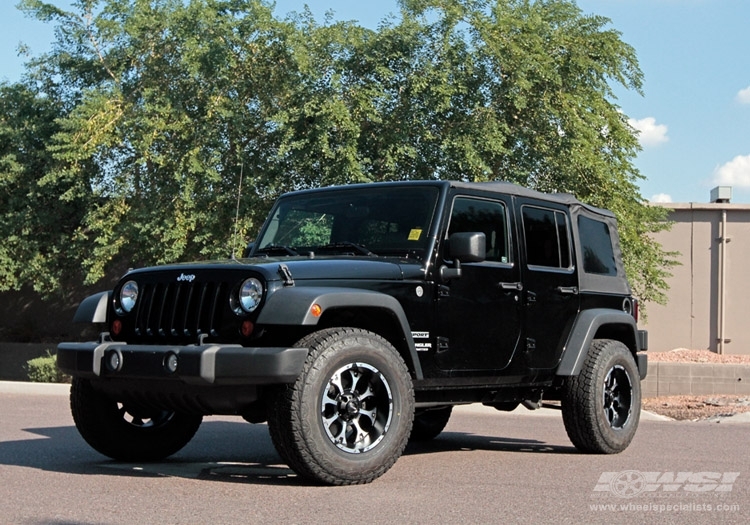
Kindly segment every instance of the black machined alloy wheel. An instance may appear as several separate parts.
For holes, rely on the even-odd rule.
[[[139,410],[114,400],[95,390],[88,380],[75,378],[71,386],[71,409],[75,424],[80,434],[90,446],[99,452],[111,458],[122,461],[156,461],[172,455],[184,447],[192,438],[202,422],[202,416],[183,414],[167,410]]]
[[[377,369],[367,363],[350,363],[333,373],[324,389],[321,406],[321,413],[324,430],[333,444],[345,452],[354,453],[366,452],[376,446],[387,435],[393,416],[393,397],[390,386],[385,376]]]
[[[603,398],[603,407],[608,422],[613,429],[622,429],[626,424],[632,412],[633,385],[630,377],[625,369],[620,365],[615,365],[609,371],[604,381]]]
[[[325,484],[344,485],[367,483],[384,474],[400,456],[407,443],[411,428],[414,409],[414,399],[412,381],[405,363],[393,346],[376,334],[356,328],[333,328],[319,331],[299,341],[296,346],[310,349],[303,371],[296,383],[281,389],[270,399],[268,424],[272,440],[281,457],[302,477]]]
[[[567,379],[563,387],[562,404],[563,419],[567,434],[576,448],[583,452],[592,453],[617,453],[627,448],[634,436],[639,423],[641,407],[641,390],[640,377],[631,351],[623,343],[613,340],[594,340],[579,375]]]

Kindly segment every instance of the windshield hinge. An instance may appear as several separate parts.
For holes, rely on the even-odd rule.
[[[294,280],[289,269],[287,265],[283,264],[279,264],[278,272],[282,278],[284,286],[294,286]]]

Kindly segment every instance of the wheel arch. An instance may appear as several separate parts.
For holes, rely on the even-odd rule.
[[[610,339],[622,342],[630,351],[634,359],[638,363],[637,355],[638,349],[638,332],[636,323],[633,317],[626,313],[608,309],[592,309],[583,311],[578,315],[565,346],[565,350],[557,370],[557,376],[574,376],[579,374],[587,355],[592,341],[596,339]]]
[[[258,324],[296,326],[306,326],[312,328],[328,328],[338,326],[349,326],[368,330],[388,340],[402,356],[414,379],[423,379],[423,373],[406,315],[400,303],[392,296],[374,291],[344,288],[304,287],[289,287],[276,291],[269,297],[258,318]],[[317,316],[312,313],[312,305],[319,305],[321,314]]]
[[[74,323],[107,323],[107,313],[112,293],[111,291],[102,292],[86,297],[79,305],[73,319]]]

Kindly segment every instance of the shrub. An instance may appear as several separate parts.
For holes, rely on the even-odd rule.
[[[31,382],[53,383],[60,383],[66,381],[66,377],[58,368],[56,364],[56,359],[55,355],[51,354],[49,350],[46,350],[46,355],[35,358],[28,361],[26,366],[28,377]]]

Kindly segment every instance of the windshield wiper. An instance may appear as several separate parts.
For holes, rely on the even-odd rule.
[[[292,248],[284,245],[278,245],[270,244],[259,249],[254,253],[258,254],[263,253],[265,254],[281,252],[286,255],[297,256],[300,254]]]
[[[348,241],[341,241],[320,246],[314,251],[318,252],[343,250],[348,254],[352,249],[357,252],[355,254],[370,256],[375,256],[377,255],[364,246]]]

